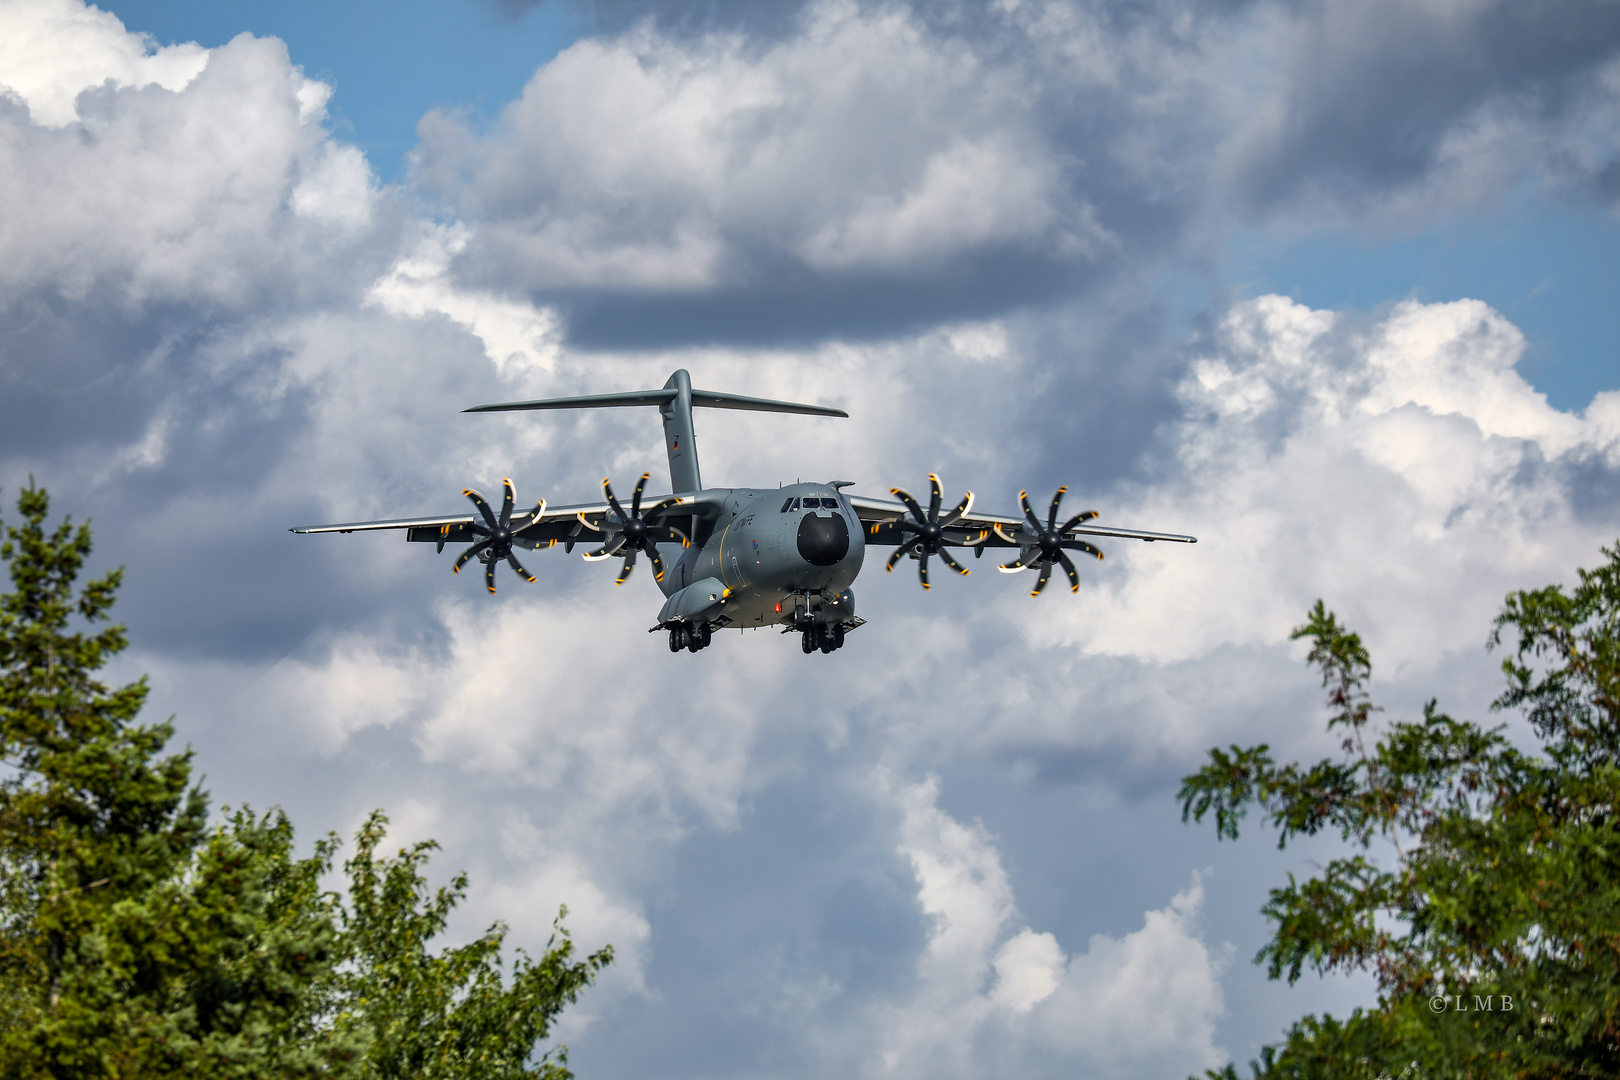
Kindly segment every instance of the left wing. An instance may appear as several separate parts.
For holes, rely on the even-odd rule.
[[[1029,542],[1029,537],[1019,540],[1020,530],[1027,533],[1029,524],[1027,517],[978,513],[970,503],[967,512],[943,530],[942,543],[949,546],[974,547],[1019,547]],[[905,530],[900,525],[901,519],[916,522],[909,508],[902,502],[846,494],[848,501],[862,522],[867,545],[896,546],[917,535],[914,530]],[[1183,543],[1197,543],[1195,536],[1097,526],[1093,518],[1062,531],[1063,537],[1100,536],[1141,540],[1146,542],[1165,541]],[[948,513],[951,507],[944,507],[941,513]]]

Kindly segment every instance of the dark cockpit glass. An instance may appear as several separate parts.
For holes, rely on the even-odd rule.
[[[791,498],[784,502],[780,512],[784,513],[794,508],[796,500]]]

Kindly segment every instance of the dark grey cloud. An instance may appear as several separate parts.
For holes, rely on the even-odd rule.
[[[1597,0],[1569,0],[1551,4],[1483,3],[1455,6],[1396,3],[1319,5],[1305,8],[1281,36],[1276,58],[1282,71],[1269,101],[1262,104],[1251,135],[1239,140],[1236,191],[1260,211],[1313,192],[1355,211],[1390,193],[1448,176],[1451,156],[1469,168],[1523,177],[1526,166],[1557,166],[1547,155],[1597,111],[1613,111],[1615,92],[1602,81],[1620,53],[1620,7]]]

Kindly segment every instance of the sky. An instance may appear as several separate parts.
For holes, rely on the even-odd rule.
[[[1162,1077],[1248,1060],[1306,1011],[1345,1012],[1374,996],[1365,976],[1269,983],[1255,965],[1267,891],[1334,853],[1328,841],[1280,850],[1258,830],[1231,844],[1181,820],[1174,791],[1212,745],[1267,742],[1284,758],[1329,755],[1320,690],[1289,633],[1319,596],[1367,639],[1386,717],[1414,716],[1424,701],[1488,723],[1501,677],[1483,642],[1507,591],[1569,580],[1619,534],[1620,6],[1596,1],[940,0],[936,3],[481,0],[269,4],[0,0],[0,518],[30,476],[51,490],[55,511],[94,521],[97,567],[126,567],[119,613],[134,643],[114,674],[151,676],[150,717],[172,716],[218,803],[285,806],[307,842],[385,807],[398,842],[438,838],[440,881],[465,868],[473,884],[455,934],[506,921],[514,943],[542,947],[560,904],[581,947],[615,946],[616,962],[561,1025],[579,1077]],[[792,636],[746,632],[680,656],[648,632],[661,598],[645,573],[616,590],[611,569],[548,553],[490,597],[429,549],[388,536],[292,536],[291,525],[457,511],[461,490],[514,478],[520,498],[581,502],[608,476],[665,475],[660,430],[650,413],[463,415],[475,403],[655,387],[682,366],[706,389],[835,405],[849,420],[703,411],[696,420],[706,480],[724,486],[851,478],[867,496],[941,477],[991,511],[1058,487],[1114,525],[1198,535],[1196,547],[1110,543],[1080,589],[1034,598],[984,564],[929,591],[871,564],[854,586],[864,625],[838,654],[803,656]]]

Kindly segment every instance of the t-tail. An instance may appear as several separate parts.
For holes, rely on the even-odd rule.
[[[482,405],[463,410],[467,412],[487,412],[634,406],[657,406],[662,417],[670,470],[672,492],[678,494],[702,490],[692,412],[695,406],[752,411],[792,413],[848,418],[847,412],[828,407],[756,398],[692,388],[688,372],[682,369],[673,372],[663,389]]]

